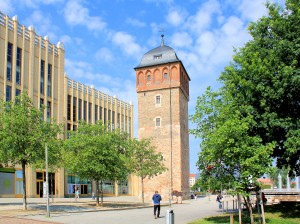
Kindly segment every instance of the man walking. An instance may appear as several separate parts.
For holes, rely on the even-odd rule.
[[[162,199],[160,194],[158,194],[158,191],[155,191],[155,193],[152,198],[154,206],[154,217],[155,219],[159,218],[160,212],[160,202]]]

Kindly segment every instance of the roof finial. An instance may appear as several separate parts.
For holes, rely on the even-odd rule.
[[[161,37],[162,38],[161,41],[161,46],[164,46],[164,34],[162,34]]]
[[[162,33],[161,36],[162,40],[161,38],[161,46],[164,46],[164,28],[163,27],[158,31]]]

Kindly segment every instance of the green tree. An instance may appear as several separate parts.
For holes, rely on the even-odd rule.
[[[245,106],[236,105],[233,98],[227,93],[227,90],[224,86],[219,92],[212,92],[209,87],[205,94],[197,99],[196,113],[190,118],[198,126],[190,132],[202,139],[201,146],[201,150],[197,164],[201,174],[202,184],[206,180],[205,187],[212,191],[219,189],[221,184],[223,189],[229,189],[227,183],[230,183],[231,190],[232,194],[240,194],[244,196],[250,216],[253,220],[252,213],[252,209],[250,205],[250,191],[258,186],[257,179],[267,172],[272,161],[270,155],[274,146],[272,143],[263,145],[260,136],[249,136],[248,133],[254,122],[253,117],[250,110]],[[245,114],[241,114],[241,109]]]
[[[84,121],[80,121],[77,130],[69,132],[69,137],[65,142],[64,162],[66,162],[65,166],[68,171],[77,175],[81,178],[87,178],[96,182],[96,197],[97,195],[96,205],[99,206],[99,183],[101,183],[101,188],[103,180],[114,180],[114,181],[126,179],[129,173],[129,172],[126,166],[126,143],[128,140],[127,135],[117,130],[114,132],[109,131],[107,126],[100,121],[95,124],[88,124]],[[103,192],[101,189],[101,206],[103,206]]]
[[[272,155],[276,160],[278,168],[286,167],[291,170],[290,175],[294,174],[300,175],[300,122],[299,118],[300,104],[300,39],[299,35],[300,31],[300,1],[296,0],[287,0],[284,9],[275,4],[267,3],[268,15],[250,24],[249,31],[253,39],[248,42],[234,55],[232,64],[226,67],[220,78],[228,93],[233,97],[237,105],[241,106],[246,106],[251,112],[254,122],[248,132],[248,136],[259,136],[262,140],[262,144],[267,144],[272,142],[276,143]]]
[[[49,165],[58,165],[61,157],[57,142],[59,142],[57,138],[62,129],[61,126],[52,121],[45,122],[42,118],[42,111],[35,108],[31,100],[26,94],[22,94],[13,101],[5,102],[1,102],[0,113],[0,161],[9,166],[21,165],[23,176],[23,209],[27,211],[26,192],[26,182],[25,167],[31,165],[45,168],[45,144],[49,144]]]
[[[142,190],[142,201],[144,204],[144,179],[148,177],[149,179],[157,175],[162,173],[167,170],[163,163],[164,161],[162,154],[158,152],[156,152],[155,147],[151,145],[151,139],[143,139],[139,140],[135,139],[132,139],[130,145],[130,159],[128,165],[129,168],[131,172],[141,178]]]
[[[248,199],[247,189],[258,186],[255,180],[263,173],[267,173],[271,164],[271,157],[276,158],[278,168],[287,167],[290,171],[290,175],[300,173],[300,122],[299,118],[300,100],[300,56],[300,40],[299,36],[300,28],[300,2],[296,0],[286,0],[285,8],[267,2],[268,15],[250,24],[249,31],[253,38],[234,54],[233,61],[220,76],[222,86],[218,91],[214,92],[209,89],[203,96],[199,97],[196,108],[196,112],[192,119],[198,126],[191,132],[202,139],[198,165],[204,175],[222,180],[232,182],[236,193],[244,193]]]

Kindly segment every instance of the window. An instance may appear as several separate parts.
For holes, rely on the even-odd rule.
[[[13,45],[10,43],[8,43],[7,50],[7,71],[6,75],[7,81],[11,81],[12,79],[12,54],[13,50],[12,52]]]
[[[83,115],[83,118],[86,122],[87,120],[87,101],[84,101]]]
[[[82,118],[82,99],[79,99],[78,106],[78,120],[81,120]]]
[[[47,103],[47,121],[50,121],[51,115],[51,103],[49,100]]]
[[[161,122],[160,118],[156,118],[155,121],[155,126],[157,127],[161,126]]]
[[[106,124],[107,122],[107,110],[108,109],[104,108],[104,118],[103,123]]]
[[[147,82],[150,82],[151,80],[151,75],[149,73],[147,76]]]
[[[71,97],[72,96],[68,95],[67,102],[67,120],[71,120]]]
[[[112,130],[115,130],[115,111],[112,111]]]
[[[99,107],[99,116],[100,118],[98,119],[102,120],[102,107]]]
[[[94,106],[95,114],[94,112],[95,118],[95,123],[98,119],[98,106],[96,105]]]
[[[6,101],[11,101],[12,97],[12,87],[7,85],[6,88]]]
[[[20,85],[21,83],[21,49],[19,48],[17,48],[17,54],[16,69],[16,84]]]
[[[168,73],[164,73],[164,79],[168,79]]]
[[[21,94],[21,90],[17,89],[16,90],[15,94],[16,96],[16,97],[20,95]]]
[[[76,112],[78,111],[76,111],[77,107],[77,98],[75,97],[73,97],[73,121],[77,121],[76,117],[77,118],[76,114],[77,116]]]
[[[112,110],[108,109],[108,121],[111,121],[111,111]]]
[[[44,94],[44,82],[45,66],[45,61],[41,60],[40,76],[40,93],[43,94]]]
[[[120,113],[117,113],[117,128],[120,128]]]
[[[156,97],[156,99],[155,103],[157,104],[161,104],[161,98],[158,94]]]
[[[42,120],[44,116],[44,107],[43,109],[44,105],[44,99],[40,99],[40,108],[42,112]]]
[[[160,55],[154,55],[153,58],[155,60],[161,59],[162,57],[161,53]]]
[[[48,64],[48,74],[47,78],[48,76],[47,83],[47,96],[51,97],[51,93],[52,95],[51,91],[52,83],[51,84],[52,78],[52,65],[50,64]]]
[[[88,114],[88,122],[91,122],[92,116],[92,103],[89,103],[89,106],[88,111],[89,109]]]

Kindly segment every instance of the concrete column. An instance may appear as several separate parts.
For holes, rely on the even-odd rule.
[[[287,190],[290,190],[290,179],[288,175],[287,176],[287,181],[286,185],[287,183],[286,187],[287,185]]]
[[[282,188],[282,178],[280,174],[278,176],[278,188],[281,192]]]

